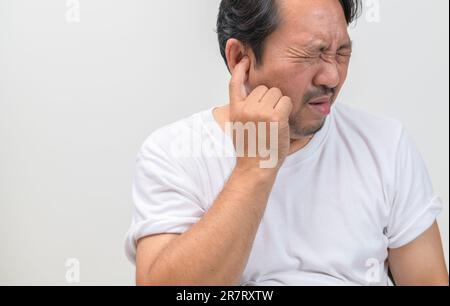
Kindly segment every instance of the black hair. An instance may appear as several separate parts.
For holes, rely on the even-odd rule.
[[[275,31],[280,21],[279,11],[277,5],[277,0],[221,0],[217,22],[217,31],[221,55],[228,66],[225,53],[226,44],[229,39],[234,38],[240,41],[245,45],[251,48],[256,57],[256,64],[261,64],[265,39]],[[358,18],[362,7],[361,0],[339,0],[344,12],[347,23],[349,25]]]

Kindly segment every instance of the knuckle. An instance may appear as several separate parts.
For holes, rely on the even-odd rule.
[[[256,89],[259,91],[265,92],[269,90],[269,88],[267,86],[263,85],[259,85]]]
[[[281,117],[277,114],[278,115],[272,115],[270,119],[270,122],[279,122],[281,121]]]
[[[292,99],[291,98],[287,96],[283,96],[283,98],[281,98],[287,102],[285,103],[292,103]]]
[[[268,120],[271,122],[278,122],[280,121],[282,116],[277,112],[275,112],[271,113],[268,117]]]
[[[291,98],[287,97],[284,97],[279,101],[283,104],[281,105],[285,105],[285,106],[290,109],[294,106],[293,105]]]
[[[242,118],[247,120],[252,118],[252,113],[248,108],[244,108],[241,113]]]
[[[266,112],[263,110],[259,110],[258,112],[258,116],[259,120],[266,121],[268,118],[269,120],[269,117],[267,113],[268,112]]]
[[[235,79],[231,79],[229,83],[229,88],[232,89],[237,85],[237,81]]]
[[[278,87],[273,87],[272,89],[271,87],[271,92],[276,95],[281,96],[282,96],[282,92],[281,89],[277,88]]]

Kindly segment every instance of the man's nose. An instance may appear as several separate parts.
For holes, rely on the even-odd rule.
[[[337,88],[340,83],[340,77],[337,63],[335,60],[327,59],[322,62],[320,67],[315,77],[314,81],[314,85],[317,87],[323,86],[329,88]]]

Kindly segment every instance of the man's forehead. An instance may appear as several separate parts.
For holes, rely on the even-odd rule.
[[[338,0],[317,0],[313,1],[309,0],[294,1],[288,0],[283,0],[280,9],[280,33],[292,43],[304,45],[317,45],[328,44],[335,42],[342,44],[351,44],[350,39],[348,34],[345,16]]]
[[[315,20],[324,21],[328,21],[332,23],[342,23],[347,25],[347,21],[342,6],[338,0],[277,0],[276,2],[279,13],[282,20],[301,21],[305,21],[308,23]]]

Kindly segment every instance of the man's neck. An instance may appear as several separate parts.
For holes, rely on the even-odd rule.
[[[297,139],[291,139],[291,143],[289,153],[289,155],[291,155],[299,151],[308,145],[313,138],[315,136],[313,135],[309,136],[308,136]]]

